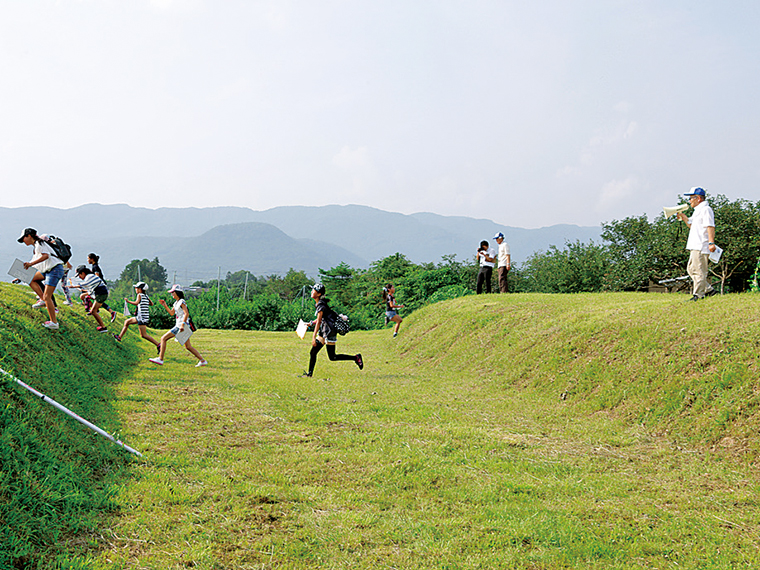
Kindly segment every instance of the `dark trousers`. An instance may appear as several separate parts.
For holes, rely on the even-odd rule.
[[[500,293],[508,293],[508,281],[507,279],[509,270],[504,266],[498,268],[498,277],[499,287]]]
[[[485,293],[491,293],[492,267],[486,266],[481,266],[480,270],[477,277],[476,292],[477,294],[481,294],[483,291],[483,285],[485,284]]]
[[[356,361],[356,355],[336,354],[336,346],[332,344],[326,345],[327,349],[328,358],[332,361],[349,360]],[[309,368],[308,375],[313,375],[318,353],[324,345],[318,340],[316,342],[316,346],[311,346]]]

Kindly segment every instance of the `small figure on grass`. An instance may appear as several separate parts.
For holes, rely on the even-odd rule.
[[[328,358],[332,361],[353,361],[362,370],[364,365],[361,354],[350,355],[346,354],[336,354],[337,332],[335,325],[335,319],[340,317],[329,307],[328,300],[325,296],[325,288],[323,284],[317,283],[312,288],[311,297],[316,301],[316,319],[307,324],[308,327],[314,326],[314,331],[308,371],[303,376],[312,378],[318,354],[323,346],[327,347]]]
[[[195,367],[206,366],[208,363],[201,355],[191,344],[189,339],[195,329],[192,323],[188,307],[184,297],[184,292],[180,285],[174,284],[169,292],[175,300],[174,305],[170,308],[162,298],[159,302],[171,315],[175,316],[175,326],[164,334],[160,339],[159,352],[158,357],[149,359],[153,364],[163,365],[168,341],[174,338],[199,360]]]
[[[403,321],[397,310],[404,307],[404,305],[395,304],[395,288],[392,283],[388,283],[383,289],[383,299],[386,305],[386,312],[385,314],[387,322],[394,322],[395,326],[393,334],[394,339],[398,334],[400,325]]]
[[[72,284],[71,288],[78,288],[83,291],[83,296],[85,295],[91,299],[91,305],[87,312],[96,319],[98,332],[108,332],[98,311],[106,301],[109,295],[108,288],[101,278],[94,274],[90,269],[83,265],[76,267],[75,273],[80,280],[80,284]]]
[[[136,300],[132,301],[125,298],[125,302],[137,306],[137,315],[134,317],[130,317],[125,320],[122,330],[119,334],[114,334],[114,338],[118,341],[121,341],[129,326],[136,324],[141,337],[155,345],[160,354],[160,343],[151,336],[147,331],[150,319],[149,314],[149,308],[153,303],[146,292],[148,285],[144,282],[138,282],[133,285],[136,293]]]

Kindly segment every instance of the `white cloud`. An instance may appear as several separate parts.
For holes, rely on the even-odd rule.
[[[332,159],[333,164],[341,168],[352,170],[362,170],[371,167],[368,150],[366,147],[357,147],[355,150],[345,145]]]
[[[638,180],[634,177],[629,177],[623,180],[613,180],[607,183],[603,186],[597,202],[597,211],[603,212],[620,204],[632,198],[639,192],[640,188]]]

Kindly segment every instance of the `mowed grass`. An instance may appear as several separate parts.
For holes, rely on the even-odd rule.
[[[686,410],[680,398],[667,422],[660,402],[672,392],[651,387],[653,403],[648,409],[646,392],[660,369],[661,383],[702,384],[751,368],[755,348],[752,303],[740,295],[687,306],[681,296],[635,295],[563,296],[514,295],[462,299],[415,314],[402,325],[400,338],[392,339],[390,331],[352,332],[339,340],[339,352],[362,352],[367,366],[361,372],[350,362],[330,362],[322,351],[314,378],[297,377],[307,365],[309,344],[290,333],[200,330],[192,341],[211,364],[198,370],[191,355],[172,342],[163,368],[144,362],[119,391],[124,441],[145,454],[116,496],[120,510],[73,553],[71,567],[177,569],[456,568],[760,568],[759,482],[753,456],[727,453],[722,434],[709,441],[689,436],[687,419],[702,395],[693,395]],[[726,339],[710,361],[694,372],[690,344],[717,336]],[[751,391],[756,382],[745,376],[725,390]],[[738,414],[745,435],[754,416]]]

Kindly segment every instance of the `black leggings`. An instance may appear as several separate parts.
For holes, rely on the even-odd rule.
[[[328,357],[332,361],[339,361],[348,360],[356,362],[356,356],[344,354],[336,354],[336,345],[332,344],[326,344]],[[312,347],[310,352],[309,375],[312,375],[314,370],[318,354],[324,345],[318,340],[316,340],[316,345]]]

